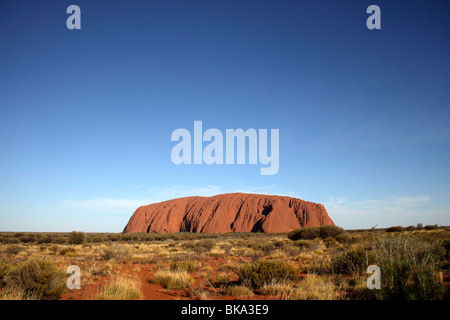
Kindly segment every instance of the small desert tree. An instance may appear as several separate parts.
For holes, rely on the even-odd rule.
[[[74,231],[70,233],[69,238],[69,244],[81,244],[85,242],[86,237],[84,232],[80,232]]]

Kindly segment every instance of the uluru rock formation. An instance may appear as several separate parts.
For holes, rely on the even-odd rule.
[[[240,193],[232,193],[206,197],[195,196],[175,199],[139,207],[134,213],[124,229],[123,233],[163,233],[184,232],[207,233],[245,232],[258,232],[275,233],[288,232],[294,229],[311,226],[334,225],[325,208],[322,204],[318,204],[291,197]]]

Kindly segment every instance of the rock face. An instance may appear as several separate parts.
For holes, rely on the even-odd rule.
[[[185,232],[208,233],[245,232],[258,232],[275,233],[288,232],[296,228],[311,226],[334,225],[323,205],[305,201],[293,197],[237,193],[233,193],[207,197],[188,197],[175,199],[140,207],[135,212],[124,229],[123,233],[131,233],[135,232],[144,233],[162,233]]]

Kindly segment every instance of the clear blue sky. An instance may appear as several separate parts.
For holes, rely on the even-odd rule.
[[[15,1],[0,1],[0,231],[52,231],[121,232],[131,215],[138,206],[182,196],[242,192],[288,195],[324,204],[335,223],[345,228],[364,228],[423,223],[450,225],[450,39],[449,1],[190,1]],[[193,131],[193,120],[202,120],[204,129],[280,129],[280,166],[278,174],[264,177],[259,174],[260,165],[174,165],[169,157],[175,142],[170,141],[171,132],[179,127]],[[81,30],[68,30],[66,9],[71,3],[81,7]],[[371,3],[381,7],[381,30],[368,30],[366,9]]]

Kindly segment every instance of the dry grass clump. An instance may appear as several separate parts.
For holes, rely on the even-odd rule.
[[[97,300],[129,300],[140,299],[143,295],[141,291],[141,284],[139,279],[137,279],[125,276],[121,276],[116,278],[112,281],[105,287],[101,289],[101,290],[95,298]]]
[[[314,276],[310,275],[301,281],[296,289],[294,294],[292,298],[295,300],[338,300],[342,299],[342,295],[339,291],[340,288],[334,284],[334,282],[327,278]]]
[[[264,284],[259,291],[260,294],[274,296],[279,299],[286,299],[292,295],[295,291],[295,286],[294,288],[293,284],[288,281],[280,280],[274,280],[269,283]]]
[[[121,246],[114,246],[112,247],[108,247],[102,250],[100,254],[101,259],[106,260],[111,260],[113,259],[119,262],[125,262],[130,258],[130,254],[128,250],[125,248]]]
[[[245,285],[252,288],[261,288],[265,284],[275,280],[279,281],[292,280],[296,280],[298,276],[298,270],[294,267],[287,263],[283,261],[273,260],[263,260],[265,259],[254,262],[242,264],[237,270],[237,273],[239,277],[240,282]]]
[[[28,294],[25,290],[20,287],[15,286],[17,287],[8,287],[3,290],[0,297],[0,300],[38,300],[39,298],[37,294],[36,293]]]
[[[182,248],[193,251],[195,253],[200,254],[205,253],[209,253],[215,246],[215,242],[211,239],[201,239],[203,240],[190,241],[186,241],[182,243]]]
[[[230,286],[225,288],[225,294],[227,295],[239,297],[242,296],[250,296],[254,294],[252,290],[246,286],[242,285],[237,285],[233,286]]]
[[[20,245],[14,244],[10,244],[12,245],[8,245],[4,250],[4,252],[8,255],[16,255],[20,252],[22,251],[23,247]]]
[[[170,290],[185,289],[189,289],[191,286],[194,280],[187,272],[183,271],[159,271],[155,273],[152,281],[153,283],[162,285],[166,288]]]
[[[186,260],[182,260],[184,261],[172,261],[170,264],[170,270],[173,271],[184,271],[189,273],[195,271],[197,267],[196,263],[192,261]]]

